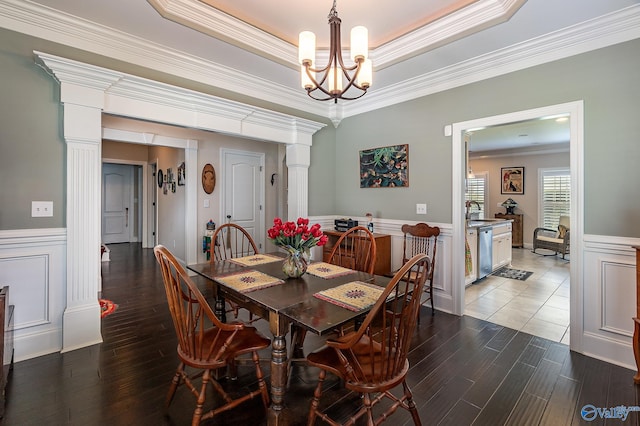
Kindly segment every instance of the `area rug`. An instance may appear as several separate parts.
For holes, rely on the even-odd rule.
[[[103,318],[111,314],[117,309],[118,305],[107,299],[99,299],[99,303],[101,308],[101,318]]]
[[[505,267],[491,274],[500,277],[524,281],[533,274],[533,272]]]

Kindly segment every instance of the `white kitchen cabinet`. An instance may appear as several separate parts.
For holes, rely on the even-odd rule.
[[[478,232],[477,228],[468,228],[466,232],[466,238],[470,248],[472,265],[471,273],[469,275],[465,275],[465,286],[469,285],[474,282],[477,278],[478,265],[477,250]],[[466,266],[465,268],[465,274],[466,272]]]
[[[494,271],[502,267],[511,265],[512,255],[512,224],[510,222],[505,224],[497,226],[494,226],[493,230],[492,247],[492,268]]]

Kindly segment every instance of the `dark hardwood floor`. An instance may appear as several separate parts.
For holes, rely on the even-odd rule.
[[[633,371],[571,352],[567,346],[469,317],[459,317],[440,312],[432,316],[425,307],[410,355],[411,368],[408,378],[424,425],[572,425],[581,424],[614,425],[638,425],[638,412],[630,412],[626,420],[596,418],[592,422],[581,419],[581,407],[590,404],[597,408],[638,407],[638,388],[632,382]],[[142,249],[136,244],[111,244],[111,262],[103,262],[103,296],[119,305],[115,312],[102,320],[104,343],[62,354],[56,353],[16,363],[7,390],[7,403],[3,425],[189,425],[195,400],[184,388],[180,389],[166,416],[163,409],[163,402],[171,379],[177,365],[176,342],[159,269],[150,249]],[[295,365],[285,403],[293,412],[294,424],[306,424],[306,414],[317,376],[315,370],[301,365]],[[258,399],[247,403],[204,424],[243,425],[266,425],[264,411]],[[336,390],[325,393],[322,403],[332,407],[337,414],[348,412],[354,405],[348,402],[358,397],[342,391],[335,378],[326,382]],[[254,385],[252,367],[240,365],[238,381],[222,383],[233,388]],[[398,411],[387,423],[391,425],[411,424],[410,416]],[[320,337],[308,335],[305,341],[305,350],[312,350],[322,344]],[[269,335],[266,321],[258,321],[255,325]],[[269,370],[267,350],[264,365],[267,375]]]

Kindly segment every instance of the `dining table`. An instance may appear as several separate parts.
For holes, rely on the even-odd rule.
[[[389,277],[373,275],[322,262],[311,261],[305,274],[297,278],[288,278],[281,269],[286,254],[277,252],[252,255],[240,258],[187,265],[188,269],[207,279],[212,286],[215,299],[214,311],[222,321],[226,321],[225,300],[233,301],[250,312],[268,321],[272,337],[270,367],[270,393],[271,401],[267,416],[267,423],[272,426],[293,423],[285,406],[289,356],[286,339],[292,325],[321,336],[333,333],[337,329],[365,315],[389,281]]]

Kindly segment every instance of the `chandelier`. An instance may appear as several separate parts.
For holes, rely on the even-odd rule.
[[[371,85],[372,79],[372,63],[368,56],[368,30],[362,26],[356,26],[351,31],[350,55],[354,64],[348,67],[344,65],[341,48],[340,20],[336,8],[336,0],[334,2],[328,16],[328,22],[330,26],[330,38],[329,63],[323,68],[314,67],[316,38],[314,32],[304,31],[299,34],[299,62],[301,66],[301,84],[311,98],[322,101],[333,100],[337,103],[337,99],[350,100],[362,97]],[[352,94],[345,95],[353,87]],[[347,81],[343,87],[343,79]]]

